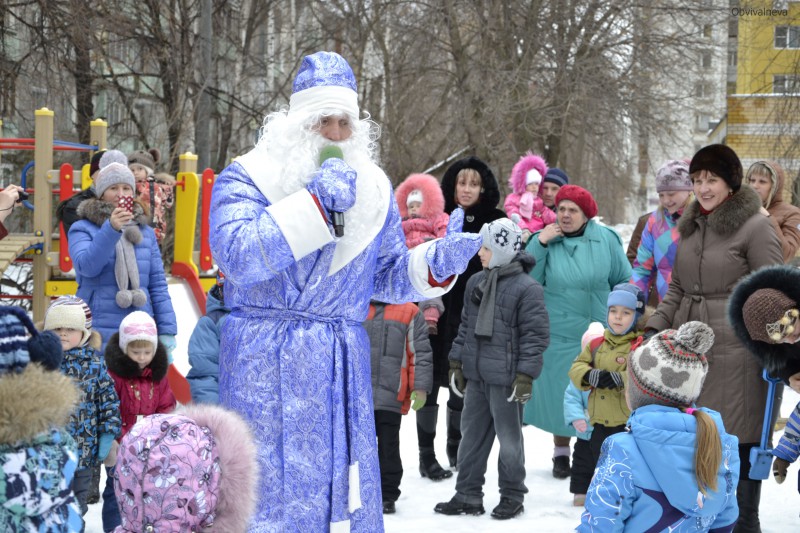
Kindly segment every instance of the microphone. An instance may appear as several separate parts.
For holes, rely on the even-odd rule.
[[[329,145],[324,147],[323,147],[320,153],[320,165],[322,165],[326,160],[334,158],[343,159],[343,153],[340,147],[333,145]],[[333,223],[335,237],[342,237],[344,234],[344,214],[340,212],[331,212]]]

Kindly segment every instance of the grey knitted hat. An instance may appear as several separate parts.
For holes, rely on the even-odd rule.
[[[705,354],[714,344],[714,332],[707,324],[697,321],[690,321],[675,330],[666,330],[658,333],[645,344],[636,349],[629,357],[628,369],[629,377],[628,397],[631,410],[650,404],[683,407],[689,407],[699,398],[708,369],[708,362]]]
[[[128,164],[128,160],[124,153],[118,150],[107,150],[103,152],[98,165],[98,170],[101,169],[111,163],[114,162],[127,166]]]
[[[515,256],[522,248],[521,231],[520,227],[508,218],[501,218],[488,223],[484,224],[480,231],[480,235],[482,239],[483,246],[492,251],[492,257],[489,264],[490,269],[510,263]]]
[[[104,192],[110,187],[116,184],[126,184],[135,190],[135,179],[131,171],[126,164],[122,164],[116,161],[113,161],[103,166],[103,161],[101,158],[101,167],[95,182],[95,189],[98,199],[102,197]]]

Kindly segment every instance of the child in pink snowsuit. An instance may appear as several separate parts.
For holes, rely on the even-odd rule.
[[[444,237],[449,220],[449,215],[444,212],[444,199],[439,182],[436,178],[428,174],[411,174],[398,187],[395,193],[407,246],[411,249],[424,242]],[[418,303],[428,326],[430,334],[436,334],[438,320],[444,310],[441,296]]]
[[[545,207],[543,200],[537,194],[541,183],[548,169],[544,159],[529,152],[518,161],[513,168],[509,182],[514,191],[505,198],[504,209],[509,218],[515,221],[523,229],[523,240],[527,241],[531,234],[542,229],[547,225],[556,222],[556,216],[553,211]]]

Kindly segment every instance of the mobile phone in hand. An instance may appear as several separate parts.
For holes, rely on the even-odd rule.
[[[121,196],[118,200],[118,206],[123,208],[132,213],[133,209],[133,196]]]

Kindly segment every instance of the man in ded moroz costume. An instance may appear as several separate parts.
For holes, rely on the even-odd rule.
[[[444,294],[480,246],[480,235],[460,233],[464,212],[454,213],[446,236],[407,250],[390,181],[372,159],[377,136],[372,121],[359,119],[355,78],[349,64],[336,53],[319,52],[304,58],[294,82],[289,109],[268,115],[256,147],[224,170],[215,183],[212,200],[212,252],[227,280],[226,297],[232,311],[221,332],[219,400],[248,419],[258,440],[261,482],[257,514],[250,526],[253,532],[282,531],[383,532],[378,463],[371,396],[369,342],[361,323],[366,318],[370,298],[393,303],[422,300]],[[333,213],[344,213],[344,237],[334,238]],[[338,157],[324,157],[332,151],[330,144],[342,150]]]

